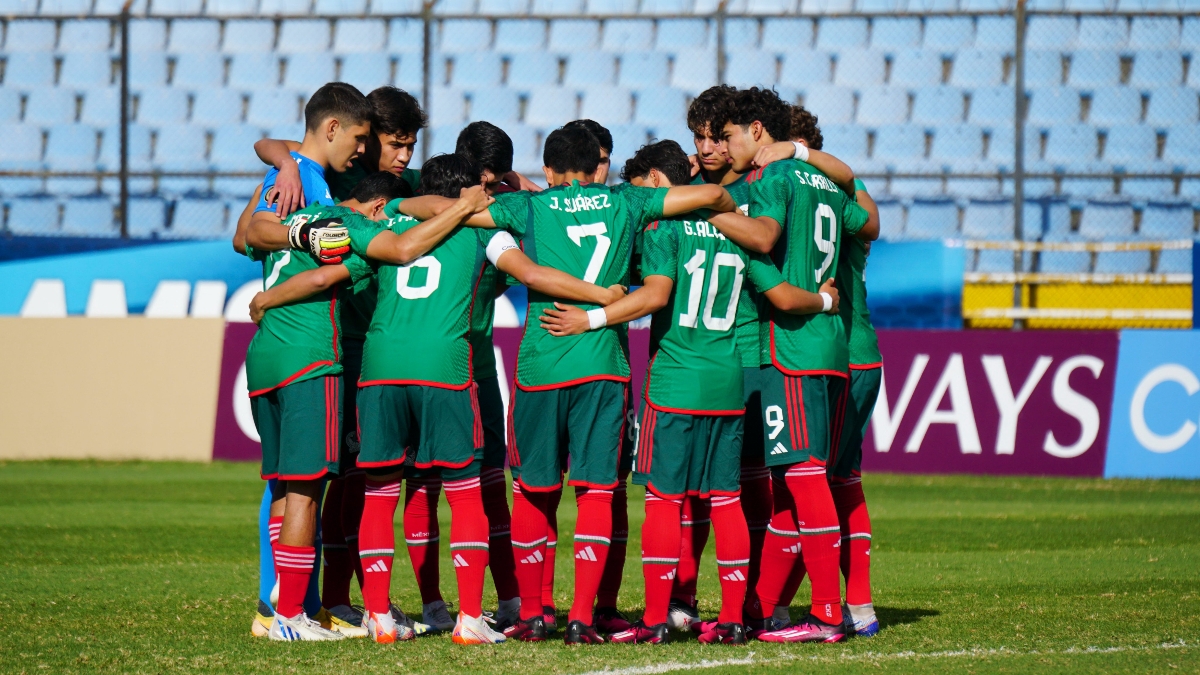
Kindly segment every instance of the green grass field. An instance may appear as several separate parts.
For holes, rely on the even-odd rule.
[[[875,602],[883,628],[878,637],[834,645],[705,646],[688,639],[662,647],[619,645],[568,648],[561,644],[508,644],[490,648],[458,648],[445,636],[385,647],[359,640],[325,644],[273,643],[248,635],[257,587],[256,510],[262,487],[252,464],[0,463],[0,538],[8,544],[0,561],[0,672],[290,673],[461,672],[480,673],[580,673],[599,670],[647,674],[702,669],[708,672],[1088,672],[1198,672],[1200,660],[1200,482],[1033,479],[869,475],[865,484],[874,522],[873,567]],[[640,487],[630,490],[632,530],[621,608],[636,617],[643,606],[637,535],[642,512]],[[420,610],[409,567],[399,550],[392,597],[410,613]],[[714,612],[718,599],[710,542],[701,579],[701,613]],[[559,566],[559,607],[569,606],[570,564]],[[573,506],[565,499],[560,521],[565,542],[573,525]],[[443,551],[443,591],[454,599],[453,571]],[[489,584],[485,606],[496,603]],[[448,532],[448,511],[443,505],[443,529]]]

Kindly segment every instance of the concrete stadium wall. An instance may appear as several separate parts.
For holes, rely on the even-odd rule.
[[[0,340],[8,354],[0,393],[0,459],[133,459],[211,461],[214,419],[225,322],[221,319],[34,319],[0,318]]]

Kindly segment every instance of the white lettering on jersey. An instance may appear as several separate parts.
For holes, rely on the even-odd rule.
[[[686,220],[682,221],[685,234],[701,237],[714,238],[724,240],[727,238],[707,221],[691,221]]]
[[[582,211],[600,210],[610,208],[611,205],[608,194],[599,194],[591,196],[583,195],[579,195],[572,197],[565,197],[560,204],[558,196],[552,196],[549,208],[564,211],[568,213],[574,213]]]

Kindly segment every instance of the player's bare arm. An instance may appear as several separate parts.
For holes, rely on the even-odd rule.
[[[289,227],[282,224],[272,211],[260,211],[252,215],[246,236],[246,243],[260,251],[277,251],[289,248],[310,253],[320,264],[334,264],[342,262],[342,256],[349,252],[349,237],[345,227],[340,226],[340,221],[323,221],[298,223]]]
[[[818,169],[843,190],[850,194],[854,192],[854,172],[848,165],[829,153],[807,147],[805,141],[801,139],[794,142],[782,141],[761,147],[754,156],[753,165],[761,168],[773,162],[793,158],[804,161]],[[797,147],[797,142],[803,149]]]
[[[261,211],[252,214],[245,232],[245,242],[254,248],[261,251],[275,251],[289,248],[288,233],[288,228],[283,225],[280,219],[274,212],[266,211]]]
[[[481,185],[462,190],[462,196],[457,200],[446,200],[451,204],[437,215],[402,233],[382,232],[370,241],[366,256],[379,261],[400,265],[406,264],[426,253],[433,248],[469,217],[485,210],[494,200],[487,195]],[[401,211],[409,199],[401,203]]]
[[[518,248],[511,248],[500,255],[496,265],[497,269],[513,277],[530,289],[549,296],[600,305],[610,305],[626,297],[624,286],[616,285],[606,288],[579,279],[559,270],[536,264]]]
[[[575,306],[556,302],[554,310],[546,309],[540,319],[541,326],[554,336],[563,336],[580,334],[588,330],[611,324],[628,322],[651,314],[665,307],[670,299],[674,283],[669,277],[661,275],[650,275],[645,278],[643,286],[616,302],[603,308],[587,312]],[[593,318],[592,312],[601,313],[597,315]]]
[[[663,211],[663,216],[667,218],[703,209],[707,209],[720,213],[734,211],[738,208],[735,200],[731,197],[726,189],[718,185],[705,184],[677,186],[669,188],[664,200]]]
[[[859,190],[855,192],[857,203],[867,211],[869,217],[866,223],[860,231],[856,235],[860,240],[869,242],[878,239],[881,230],[878,206],[866,190]]]
[[[707,220],[730,240],[749,251],[760,253],[770,253],[781,234],[780,224],[768,217],[750,218],[735,211],[727,213],[713,214]]]
[[[435,217],[453,205],[455,200],[435,195],[427,195],[403,200],[399,206],[399,212],[419,220],[427,220]],[[491,228],[497,227],[486,208],[465,219],[462,224],[474,227]]]
[[[271,139],[262,139],[254,144],[255,152],[261,161],[276,168],[279,172],[273,189],[267,198],[267,205],[275,205],[275,213],[281,219],[305,206],[303,188],[298,166],[291,156],[290,152],[299,151],[301,144],[294,141]]]
[[[245,254],[246,248],[246,232],[248,228],[255,209],[261,195],[262,185],[260,182],[256,187],[247,205],[239,216],[233,238],[233,244],[234,250],[240,254]]]
[[[255,324],[260,324],[266,310],[298,302],[329,289],[350,279],[350,273],[346,265],[331,265],[316,269],[306,270],[267,290],[256,294],[250,304],[250,315]]]
[[[765,292],[764,296],[778,309],[787,313],[801,315],[821,313],[837,314],[839,306],[839,295],[833,278],[824,282],[817,293],[810,292],[786,282],[780,284]],[[830,306],[826,310],[823,294],[827,294],[830,298]]]

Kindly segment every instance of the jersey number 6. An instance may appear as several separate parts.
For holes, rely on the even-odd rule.
[[[436,290],[439,284],[442,267],[440,261],[430,256],[422,256],[411,262],[397,268],[397,292],[404,299],[420,299],[428,297]],[[420,286],[409,286],[412,268],[425,268],[427,272],[424,283]]]

